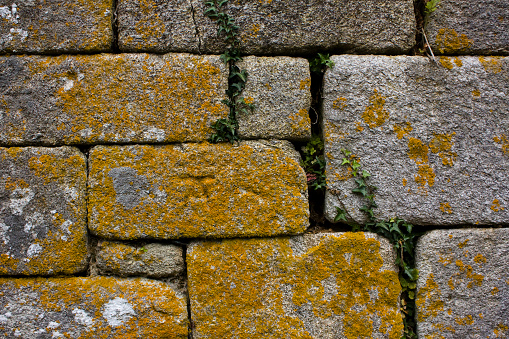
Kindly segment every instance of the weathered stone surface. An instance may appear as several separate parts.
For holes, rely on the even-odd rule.
[[[442,54],[509,54],[509,3],[505,0],[474,0],[466,2],[461,0],[441,0],[435,11],[429,16],[426,31],[429,42],[435,53]]]
[[[118,15],[119,48],[124,51],[182,52],[186,52],[199,53],[199,41],[197,33],[197,29],[194,23],[191,3],[187,0],[175,0],[171,1],[161,0],[119,0],[117,9]]]
[[[396,0],[392,1],[378,0],[353,1],[343,0],[283,1],[279,0],[236,0],[227,2],[226,11],[234,18],[238,28],[243,53],[260,55],[316,53],[316,50],[327,50],[362,53],[403,53],[410,50],[415,44],[415,18],[412,0]],[[194,16],[201,40],[201,51],[205,53],[220,53],[224,50],[223,37],[217,37],[217,24],[203,14],[205,8],[202,0],[190,0],[195,11]]]
[[[102,277],[89,278],[17,279],[0,279],[0,333],[6,338],[79,338],[187,338],[188,327],[186,301],[185,297],[165,284],[160,282],[142,279],[127,280]]]
[[[241,69],[246,69],[248,73],[248,79],[242,95],[248,103],[254,103],[255,109],[246,113],[238,113],[239,128],[238,133],[241,138],[254,139],[275,139],[308,140],[311,136],[311,125],[308,111],[311,103],[311,94],[310,89],[311,81],[308,60],[300,58],[280,57],[252,57],[244,57],[244,61],[238,64]]]
[[[437,230],[424,235],[419,241],[417,247],[417,267],[420,273],[417,284],[418,292],[416,300],[419,338],[507,338],[509,334],[509,229],[481,229]]]
[[[179,276],[183,274],[185,270],[182,247],[174,245],[165,245],[156,243],[152,243],[139,247],[124,243],[105,241],[100,241],[98,245],[96,256],[96,264],[101,274],[111,274],[123,276],[144,276],[156,278]]]
[[[188,248],[187,256],[189,292],[194,325],[193,338],[400,338],[403,328],[398,302],[400,290],[397,270],[394,264],[395,256],[388,241],[373,234],[355,233],[337,233],[308,235],[286,238],[212,241],[192,243]]]
[[[325,78],[323,107],[327,180],[329,189],[326,195],[326,216],[332,221],[336,214],[336,207],[346,209],[350,221],[365,222],[364,214],[358,210],[366,203],[350,190],[357,186],[343,165],[341,148],[349,149],[371,175],[370,182],[378,188],[375,198],[379,208],[375,210],[377,217],[385,219],[397,216],[415,224],[430,225],[475,224],[509,224],[509,218],[509,114],[509,58],[474,57],[440,58],[437,64],[424,57],[338,56],[332,58],[336,65],[333,70],[326,73]]]
[[[237,146],[226,144],[188,144],[164,146],[97,146],[91,150],[89,161],[89,229],[100,237],[121,239],[154,238],[260,236],[269,236],[279,234],[292,234],[303,232],[308,225],[309,214],[307,197],[306,176],[299,164],[299,156],[288,141],[268,141],[262,142],[246,141]]]
[[[144,54],[132,54],[108,55],[97,55],[46,57],[30,56],[0,58],[0,82],[2,90],[0,94],[0,143],[9,145],[32,144],[82,144],[102,142],[165,142],[206,140],[213,131],[209,126],[219,118],[227,117],[227,107],[220,101],[226,97],[224,92],[227,87],[227,73],[224,64],[215,56],[195,56],[187,54],[150,55]]]
[[[86,185],[86,170],[85,157],[77,149],[69,147],[53,148],[44,148],[28,147],[26,148],[0,148],[0,275],[12,274],[21,275],[72,274],[84,270],[87,264],[86,215],[85,195]]]
[[[0,53],[66,53],[111,51],[113,40],[112,22],[113,18],[113,0],[86,1],[78,0],[26,0],[14,1],[0,0]]]

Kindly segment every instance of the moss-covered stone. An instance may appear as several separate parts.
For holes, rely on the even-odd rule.
[[[176,338],[183,339],[187,338],[188,327],[186,298],[164,283],[142,279],[127,280],[102,277],[93,278],[13,279],[0,279],[0,334],[6,338],[83,338],[106,339],[129,338]]]
[[[0,71],[4,76],[2,85],[6,86],[0,97],[0,144],[9,145],[40,144],[82,144],[128,142],[156,143],[163,142],[201,141],[207,139],[212,132],[211,124],[218,119],[227,116],[227,107],[221,103],[227,87],[227,73],[224,65],[217,56],[196,56],[185,54],[149,55],[145,54],[125,54],[111,55],[96,55],[41,57],[37,56],[5,57],[0,58]]]
[[[210,241],[192,243],[188,248],[187,258],[189,294],[194,325],[193,338],[344,338],[348,339],[367,338],[383,338],[400,339],[403,328],[402,318],[399,310],[399,295],[401,290],[392,246],[387,240],[369,233],[337,233],[308,235],[286,238]]]
[[[20,1],[0,0],[0,53],[70,53],[111,51],[113,44],[113,0],[42,0]]]
[[[279,57],[255,57],[251,56],[246,58],[237,66],[248,71],[248,79],[242,95],[248,103],[254,104],[254,109],[247,112],[238,114],[239,128],[238,133],[241,138],[254,139],[271,139],[308,140],[311,136],[311,125],[309,115],[309,110],[311,102],[311,94],[310,89],[311,81],[308,60],[301,58]]]
[[[288,142],[276,141],[255,142],[246,140],[239,145],[223,144],[188,144],[165,146],[97,146],[91,150],[89,161],[89,229],[101,237],[122,239],[155,238],[261,236],[301,233],[307,228],[309,215],[307,196],[306,176],[299,164],[299,155]]]
[[[0,275],[31,275],[70,274],[79,272],[85,269],[87,264],[86,215],[85,193],[86,187],[86,165],[84,155],[77,149],[69,147],[53,148],[38,148],[34,147],[14,148],[0,148]]]
[[[416,249],[416,264],[419,271],[419,278],[417,284],[418,291],[416,301],[419,338],[509,338],[508,300],[509,299],[509,228],[498,229],[470,229],[436,230],[423,235],[419,240]]]

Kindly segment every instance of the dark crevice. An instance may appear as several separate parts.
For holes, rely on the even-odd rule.
[[[118,42],[118,0],[113,0],[113,7],[112,30],[113,36],[112,49],[113,53],[120,53]]]
[[[414,10],[416,21],[416,38],[415,45],[412,51],[414,55],[424,55],[424,40],[423,36],[424,20],[424,4],[425,0],[414,0]]]
[[[201,40],[199,27],[197,24],[195,16],[195,9],[193,5],[192,0],[189,0],[191,11],[193,23],[195,30],[195,34],[198,41],[198,52],[201,56],[202,52],[201,51],[201,46],[202,42]]]
[[[185,280],[185,293],[187,306],[188,324],[188,339],[193,339],[193,333],[194,325],[192,317],[190,298],[189,292],[189,288],[188,277],[189,277],[187,263],[187,247],[186,245],[183,249],[183,260],[184,264]]]

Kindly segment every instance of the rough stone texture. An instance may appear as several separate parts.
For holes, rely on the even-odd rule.
[[[395,256],[389,241],[373,234],[363,233],[307,234],[306,235],[288,238],[213,241],[192,243],[188,248],[187,256],[189,292],[194,325],[193,338],[372,338],[400,338],[403,327],[398,304],[400,289],[397,270],[394,264]]]
[[[362,53],[403,53],[409,51],[415,44],[415,18],[412,0],[396,0],[392,1],[378,0],[353,1],[347,0],[311,0],[301,1],[265,0],[232,0],[227,3],[227,11],[234,19],[239,28],[242,51],[247,54],[262,55],[316,53],[316,50],[327,50]],[[194,16],[201,40],[201,51],[205,53],[220,53],[224,50],[223,37],[217,37],[217,24],[203,14],[204,10],[203,0],[190,0],[195,11]]]
[[[123,51],[137,51],[141,50],[145,51],[162,52],[184,52],[199,53],[199,40],[197,34],[197,29],[194,23],[192,8],[191,4],[189,0],[175,0],[171,1],[163,0],[119,0],[117,9],[118,15],[119,48]]]
[[[357,186],[346,167],[342,165],[342,148],[352,151],[362,165],[372,176],[369,180],[378,190],[375,197],[379,207],[375,211],[378,218],[387,219],[397,216],[411,223],[426,225],[477,224],[509,224],[509,218],[509,114],[509,58],[474,57],[440,58],[437,64],[424,57],[348,56],[334,56],[336,66],[325,74],[323,100],[326,168],[329,189],[326,195],[326,216],[332,221],[336,214],[336,207],[346,209],[350,221],[365,222],[365,216],[359,210],[366,202],[350,190]]]
[[[86,1],[80,0],[24,0],[14,1],[0,0],[0,53],[68,53],[109,51],[112,49],[113,37],[112,23],[113,19],[113,0]]]
[[[102,277],[89,278],[17,279],[0,279],[0,333],[6,338],[124,338],[187,338],[188,326],[186,302],[185,297],[165,284],[160,282],[142,279],[127,280]]]
[[[142,246],[135,246],[128,244],[106,241],[100,241],[97,249],[96,258],[96,264],[101,274],[112,274],[122,276],[144,276],[156,278],[181,276],[185,271],[182,248],[175,245],[165,245],[156,243],[152,243]]]
[[[306,176],[299,164],[299,156],[288,141],[267,141],[263,142],[245,141],[238,146],[229,144],[189,144],[162,146],[97,146],[91,150],[89,161],[89,228],[93,233],[106,238],[126,239],[147,238],[265,236],[303,232],[308,225],[309,214],[307,197]]]
[[[0,57],[0,143],[9,145],[32,144],[82,144],[104,142],[158,142],[199,141],[207,139],[212,132],[210,125],[219,118],[227,116],[227,107],[220,102],[225,96],[227,85],[227,73],[224,65],[217,56],[195,56],[187,54],[150,55],[144,54],[132,54],[108,55],[104,54],[87,56],[29,57]]]
[[[416,300],[419,338],[508,338],[509,331],[509,229],[483,229],[437,230],[424,235],[419,241],[417,247],[417,267],[420,273],[417,284],[418,292]]]
[[[308,140],[311,136],[311,125],[308,111],[311,103],[311,94],[310,89],[311,81],[308,60],[300,58],[278,57],[246,57],[243,62],[237,64],[242,69],[246,69],[248,73],[248,80],[242,94],[246,101],[255,105],[254,109],[246,114],[240,113],[237,117],[239,124],[238,134],[241,138],[252,139],[275,139]]]
[[[485,54],[489,55],[496,54],[509,54],[509,2],[505,0],[474,0],[470,1],[456,0],[442,0],[435,11],[429,17],[426,31],[429,42],[435,53],[442,54]]]
[[[86,185],[86,170],[85,157],[77,149],[69,147],[53,148],[28,148],[0,148],[0,275],[61,274],[70,274],[79,272],[85,269],[87,264],[86,215],[85,195]]]

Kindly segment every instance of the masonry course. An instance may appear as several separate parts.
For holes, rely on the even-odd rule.
[[[161,146],[97,146],[91,150],[89,164],[89,229],[98,236],[114,239],[128,239],[151,238],[166,239],[206,237],[270,236],[280,234],[294,234],[304,232],[309,223],[306,176],[299,164],[299,155],[288,141],[242,141],[240,145],[222,144],[188,144]]]
[[[509,5],[508,1],[490,0],[475,0],[466,2],[461,0],[441,0],[435,11],[428,16],[426,27],[426,33],[431,46],[436,54],[450,54],[509,55]]]
[[[226,68],[217,56],[198,56],[187,54],[150,55],[146,54],[100,54],[92,55],[45,57],[39,56],[22,56],[0,57],[0,71],[3,75],[0,79],[3,90],[0,96],[0,115],[2,122],[0,129],[0,144],[9,145],[41,144],[48,145],[110,143],[150,143],[196,141],[205,141],[213,132],[211,125],[216,119],[227,117],[227,107],[220,101],[226,98],[227,78]]]
[[[328,190],[326,196],[326,217],[332,221],[336,215],[336,206],[346,210],[350,222],[364,223],[365,217],[359,209],[363,202],[359,196],[351,192],[355,183],[346,167],[341,165],[343,157],[341,149],[349,149],[371,176],[368,180],[378,188],[374,195],[379,208],[375,210],[376,217],[383,219],[398,217],[417,225],[454,225],[463,224],[488,225],[507,224],[509,219],[509,157],[507,140],[509,99],[506,95],[509,91],[509,59],[502,57],[440,57],[435,64],[429,58],[401,56],[343,56],[331,57],[336,66],[327,72],[324,79],[323,122]]]
[[[381,237],[367,233],[335,233],[331,234],[310,234],[288,238],[241,239],[195,242],[189,246],[187,256],[189,287],[192,317],[194,324],[193,338],[343,338],[352,339],[360,337],[389,338],[400,338],[403,327],[398,301],[400,291],[397,270],[394,265],[395,255],[389,242]]]
[[[70,147],[50,148],[26,147],[28,148],[0,148],[0,275],[37,275],[72,274],[84,271],[87,266],[87,241],[85,196],[86,182],[86,161],[84,156],[78,149]]]
[[[112,51],[113,43],[113,0],[36,0],[28,1],[24,0],[16,1],[0,0],[0,53],[36,53],[41,54],[54,53],[103,52]]]
[[[509,311],[509,228],[498,229],[477,229],[437,230],[429,232],[420,238],[416,250],[416,263],[419,270],[419,279],[417,283],[418,292],[416,300],[417,306],[418,336],[422,338],[441,336],[447,338],[506,338],[509,334],[509,319],[507,315]]]
[[[185,297],[166,284],[157,281],[144,279],[122,279],[102,277],[94,277],[84,278],[69,277],[46,279],[42,278],[28,279],[0,279],[0,304],[2,310],[0,316],[0,333],[6,338],[44,338],[48,337],[116,339],[120,337],[143,338],[187,338],[188,323]]]

